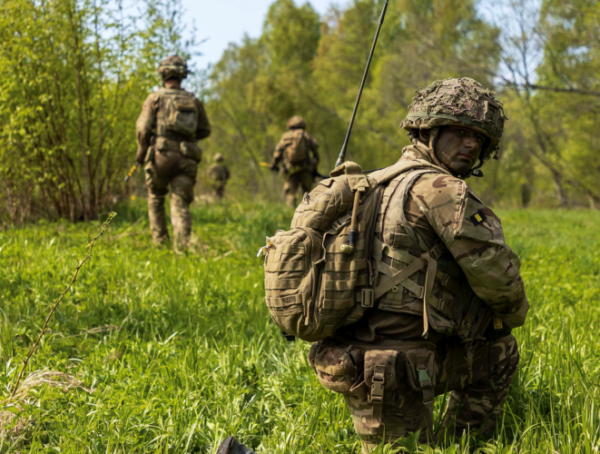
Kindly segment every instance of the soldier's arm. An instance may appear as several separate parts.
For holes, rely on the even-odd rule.
[[[271,166],[272,168],[278,165],[279,162],[283,159],[283,155],[286,147],[286,142],[282,137],[276,146],[271,162]]]
[[[493,211],[484,205],[467,186],[465,182],[449,175],[428,174],[421,177],[412,190],[413,197],[433,228],[446,245],[464,272],[473,290],[509,327],[514,328],[523,325],[529,306],[520,272],[520,258],[506,245],[500,220]]]
[[[211,132],[211,128],[210,123],[203,104],[200,100],[196,99],[196,102],[198,110],[198,122],[196,132],[196,140],[201,140],[206,138],[210,136]]]
[[[140,115],[136,122],[136,131],[138,147],[136,157],[136,161],[140,163],[144,162],[149,147],[150,147],[152,138],[156,124],[156,120],[158,97],[158,93],[152,93],[147,98],[144,104]]]

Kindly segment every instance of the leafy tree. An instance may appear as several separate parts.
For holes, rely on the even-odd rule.
[[[73,221],[98,217],[119,191],[120,181],[134,153],[134,120],[146,95],[158,81],[155,71],[157,60],[169,52],[181,49],[181,37],[177,22],[181,9],[180,5],[154,0],[136,4],[141,10],[139,16],[128,15],[121,1],[99,0],[5,0],[0,5],[0,64],[3,74],[0,84],[0,176],[6,201],[1,207],[4,219],[16,222],[39,216],[64,217]]]

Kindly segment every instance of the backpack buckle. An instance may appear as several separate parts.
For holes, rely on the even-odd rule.
[[[372,289],[362,289],[361,294],[361,306],[365,308],[370,308],[374,307],[374,290]]]

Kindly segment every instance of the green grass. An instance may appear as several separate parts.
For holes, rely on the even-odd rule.
[[[19,436],[0,441],[0,452],[123,453],[213,453],[219,441],[232,433],[260,453],[360,453],[360,447],[342,398],[321,388],[306,361],[307,343],[288,344],[271,322],[263,302],[261,260],[254,258],[266,235],[289,226],[290,212],[279,206],[254,204],[195,208],[193,230],[202,243],[195,246],[199,253],[180,256],[168,249],[152,247],[143,205],[123,209],[96,246],[92,260],[85,265],[77,283],[57,311],[46,336],[27,370],[50,370],[70,373],[95,391],[91,394],[77,388],[66,391],[48,386],[34,388],[19,414],[31,423]],[[507,240],[523,259],[523,274],[532,308],[526,326],[516,332],[522,357],[496,437],[488,442],[464,437],[437,448],[437,452],[469,452],[477,448],[486,453],[597,453],[600,447],[600,213],[587,211],[502,211]],[[0,401],[8,396],[22,360],[32,344],[54,299],[61,293],[100,224],[44,223],[0,233]]]

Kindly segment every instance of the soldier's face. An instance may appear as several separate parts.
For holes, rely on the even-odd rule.
[[[447,126],[441,128],[434,147],[435,153],[438,159],[456,175],[464,175],[470,170],[477,161],[481,153],[486,137],[482,134],[469,128],[461,126]]]

